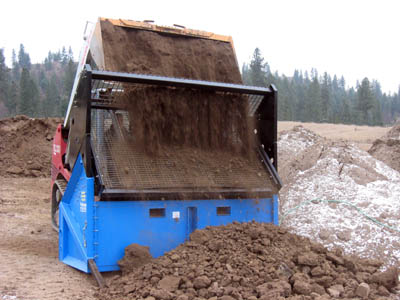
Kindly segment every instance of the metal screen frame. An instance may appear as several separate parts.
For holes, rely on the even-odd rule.
[[[116,94],[123,89],[122,83],[135,83],[169,87],[179,87],[193,89],[226,92],[230,93],[245,94],[249,95],[249,113],[255,120],[258,137],[262,151],[258,150],[260,156],[268,173],[271,177],[279,190],[281,182],[276,171],[277,167],[277,150],[276,146],[277,134],[277,92],[273,84],[268,88],[261,88],[234,84],[175,78],[147,75],[104,71],[92,70],[90,66],[86,65],[83,78],[90,79],[85,81],[90,85],[91,96],[90,99],[90,105],[87,105],[87,116],[91,116],[91,109],[120,109],[117,105],[115,107],[111,97],[99,101],[99,97],[94,97],[96,91],[108,89]],[[157,199],[161,197],[167,199],[183,195],[187,198],[203,198],[208,199],[218,196],[239,198],[249,196],[249,193],[253,193],[255,197],[269,197],[277,191],[269,189],[252,189],[251,191],[243,189],[225,189],[209,191],[191,189],[190,191],[184,190],[175,191],[165,190],[144,190],[106,189],[102,186],[101,179],[96,178],[101,187],[97,190],[103,199],[123,198],[132,199]],[[91,162],[97,167],[96,158],[88,154],[88,148],[94,149],[90,143],[90,138],[86,138],[86,145],[84,159]],[[91,122],[89,117],[86,121],[86,136],[90,135]],[[92,170],[89,174],[94,173],[99,173]],[[88,162],[86,165],[91,166]]]

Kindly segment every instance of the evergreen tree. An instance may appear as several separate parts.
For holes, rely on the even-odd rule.
[[[17,112],[17,105],[19,97],[19,88],[18,84],[14,81],[12,81],[9,87],[8,98],[5,104],[9,112],[10,116],[12,116],[16,114]]]
[[[368,79],[369,78],[364,78],[361,84],[359,84],[357,92],[358,97],[357,100],[357,108],[361,113],[361,122],[364,124],[369,124],[370,126],[371,119],[368,115],[371,109],[374,108],[375,99],[371,89],[370,83]]]
[[[249,74],[249,68],[248,64],[244,63],[243,62],[242,69],[242,80],[245,85],[251,85],[251,82]]]
[[[30,103],[31,107],[30,108],[30,116],[35,117],[40,117],[41,115],[39,108],[39,92],[38,87],[34,79],[34,78],[31,77],[29,81],[29,87],[28,85],[30,96]]]
[[[327,73],[326,71],[323,76],[323,79],[321,87],[321,106],[320,117],[322,122],[332,122],[331,103],[331,82],[330,78]]]
[[[23,44],[20,44],[20,47],[18,55],[19,66],[22,68],[27,68],[25,69],[30,70],[31,66],[31,62],[30,59],[29,54],[25,52],[25,48],[24,48]]]
[[[305,106],[305,117],[307,122],[320,122],[321,120],[321,101],[320,103],[321,96],[321,92],[320,85],[318,79],[316,69],[313,73],[314,77],[311,83],[308,88],[307,92],[307,96]]]
[[[12,51],[12,76],[13,80],[19,82],[20,78],[20,67],[17,58],[16,53],[14,48]]]
[[[23,68],[21,74],[19,90],[20,90],[19,100],[18,111],[19,114],[23,114],[28,116],[32,116],[33,113],[32,108],[31,87],[31,80],[30,76],[29,71],[27,68]]]
[[[73,56],[73,52],[71,46],[69,46],[68,52],[68,56],[69,60],[73,61],[74,60]]]
[[[55,116],[55,112],[58,110],[57,108],[59,100],[59,93],[57,89],[57,86],[56,81],[54,76],[51,76],[50,81],[46,90],[45,94],[45,98],[44,98],[42,110],[45,117],[50,117]]]
[[[255,48],[252,59],[250,63],[249,72],[249,77],[251,84],[251,85],[265,87],[267,84],[266,80],[266,76],[270,71],[268,63],[264,62],[264,59],[259,48]]]
[[[65,73],[63,79],[63,96],[61,97],[60,114],[62,116],[65,114],[67,109],[69,100],[72,90],[75,77],[76,70],[76,66],[71,58],[68,63],[66,67]]]
[[[69,59],[65,46],[63,46],[61,52],[61,61],[62,65],[66,65],[68,63]]]

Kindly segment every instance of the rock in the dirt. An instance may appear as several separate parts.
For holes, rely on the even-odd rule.
[[[175,254],[172,254],[174,255],[170,255],[172,256],[170,257],[173,262],[174,260],[174,262],[179,260],[180,259],[179,255]]]
[[[329,253],[326,254],[327,259],[333,262],[338,265],[343,265],[344,263],[344,259],[341,257],[337,256],[334,254],[329,252]]]
[[[320,295],[324,295],[325,293],[325,288],[322,286],[316,283],[313,283],[311,286],[311,290],[312,292],[317,294]]]
[[[344,292],[344,287],[341,285],[334,285],[327,289],[327,290],[330,296],[334,298],[339,298]]]
[[[179,287],[180,281],[181,283],[181,278],[176,276],[165,276],[165,277],[161,279],[158,283],[158,287],[167,291],[172,292],[176,291]]]
[[[8,168],[6,172],[10,174],[19,175],[23,174],[24,170],[21,168],[17,166],[12,166]]]
[[[160,289],[154,289],[154,288],[150,290],[150,295],[156,298],[156,299],[167,300],[171,300],[172,298],[172,294],[170,292]]]
[[[343,241],[347,242],[351,240],[351,231],[347,230],[345,231],[341,231],[336,233],[337,238]]]
[[[305,295],[309,295],[311,292],[311,288],[309,283],[304,281],[300,281],[296,280],[293,286],[293,291],[298,294]]]
[[[370,280],[372,283],[376,283],[384,286],[389,290],[393,289],[395,287],[399,284],[399,270],[395,267],[391,267],[393,268],[390,268],[384,272],[377,273],[373,274]]]
[[[292,285],[293,284],[297,281],[300,281],[309,282],[309,277],[304,273],[298,272],[296,273],[292,276],[291,277],[289,281]]]
[[[378,295],[383,296],[390,296],[390,293],[387,288],[383,286],[379,286],[378,291]]]
[[[357,287],[356,291],[356,295],[362,298],[368,298],[370,292],[370,288],[368,284],[366,283],[362,283]]]
[[[278,281],[268,282],[263,284],[259,286],[257,286],[256,290],[260,298],[261,299],[265,298],[266,299],[271,299],[281,297],[288,297],[291,293],[291,286],[287,281],[281,280],[276,280]]]
[[[330,233],[329,231],[325,229],[322,229],[320,230],[318,235],[321,240],[326,240],[330,237]]]
[[[199,244],[203,244],[207,242],[209,239],[209,235],[205,232],[207,231],[201,230],[195,230],[194,232],[190,234],[190,240]]]
[[[211,280],[206,276],[200,276],[196,278],[195,279],[193,283],[193,284],[196,289],[208,288],[210,286],[211,282]]]
[[[228,295],[225,295],[220,298],[222,300],[234,300],[236,299]]]
[[[319,263],[319,259],[318,255],[312,252],[307,253],[302,255],[299,255],[298,259],[298,263],[301,265],[313,266],[317,266]]]
[[[118,264],[124,274],[126,272],[131,272],[132,270],[141,266],[151,261],[152,257],[149,251],[149,247],[142,246],[137,244],[131,244],[125,248],[125,253],[124,257],[120,260],[119,259]]]

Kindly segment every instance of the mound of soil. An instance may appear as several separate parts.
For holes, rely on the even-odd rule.
[[[388,296],[398,283],[398,270],[394,268],[382,273],[378,271],[382,262],[344,256],[341,250],[329,251],[320,244],[314,243],[307,239],[288,232],[284,229],[268,224],[263,224],[255,223],[238,223],[198,230],[191,234],[190,240],[172,251],[142,266],[128,270],[124,269],[122,276],[118,275],[109,282],[109,288],[96,293],[99,299],[177,299],[181,300],[192,299],[215,299],[228,300],[251,299],[277,299],[281,297],[291,299],[325,299],[331,297],[339,298],[368,297],[375,299],[380,295]]]
[[[339,246],[344,249],[346,253],[356,254],[363,257],[379,259],[384,261],[386,267],[393,265],[399,266],[400,252],[400,235],[398,231],[385,229],[372,222],[358,211],[352,205],[363,210],[365,214],[395,228],[400,228],[400,221],[397,213],[400,209],[400,174],[372,156],[350,143],[343,141],[333,141],[325,139],[302,127],[297,127],[290,131],[281,134],[278,144],[279,153],[283,153],[286,157],[286,163],[279,172],[286,184],[280,191],[281,216],[282,224],[293,232],[323,243],[327,247],[332,248]],[[346,203],[321,202],[317,200],[347,201]]]
[[[368,151],[369,153],[377,159],[382,161],[392,168],[400,172],[400,123],[398,123],[388,132],[386,136],[385,136],[380,139],[375,140],[372,146]]]
[[[307,129],[300,125],[295,127],[291,130],[283,131],[279,133],[278,151],[279,163],[279,173],[280,177],[285,184],[290,184],[299,171],[303,171],[311,167],[315,162],[316,156],[315,150],[310,156],[301,154],[307,149],[308,149],[316,144],[324,143],[322,142],[327,141],[322,137]]]
[[[241,76],[234,51],[230,43],[219,41],[184,36],[180,36],[138,29],[114,26],[108,21],[101,21],[101,26],[104,54],[105,66],[106,70],[120,72],[138,73],[173,77],[233,83],[242,83]]]
[[[17,177],[21,176],[28,177],[44,177],[50,175],[53,136],[55,133],[57,125],[63,121],[58,118],[36,119],[26,117],[21,115],[11,118],[0,120],[0,176]]]

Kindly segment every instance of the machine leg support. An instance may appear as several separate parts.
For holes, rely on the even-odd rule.
[[[104,279],[99,271],[95,262],[93,259],[89,259],[88,262],[89,267],[91,272],[95,278],[100,288],[108,287]]]

